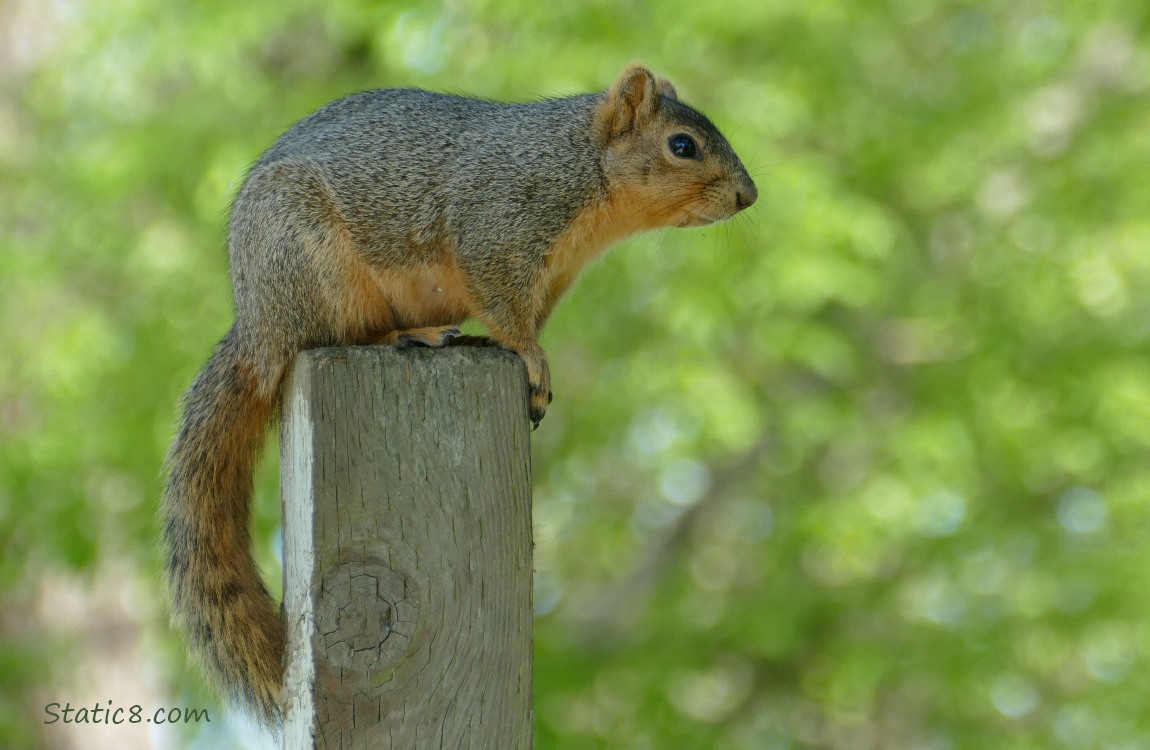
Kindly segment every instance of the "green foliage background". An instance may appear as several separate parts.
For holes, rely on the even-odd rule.
[[[925,749],[1150,748],[1150,43],[1150,7],[1141,1],[1057,2],[695,0],[253,3],[128,0],[52,4],[0,2],[0,441],[0,745],[20,748],[52,741],[39,713],[45,684],[67,685],[70,659],[103,645],[38,636],[33,613],[44,581],[126,561],[144,587],[144,640],[175,696],[196,696],[198,680],[166,631],[157,584],[155,504],[177,398],[231,321],[223,230],[229,199],[248,165],[286,126],[325,102],[359,89],[403,84],[512,100],[601,89],[632,59],[652,65],[725,130],[762,190],[758,205],[726,227],[666,231],[628,241],[590,271],[559,308],[543,340],[552,362],[557,399],[536,437],[537,748]],[[260,552],[274,570],[278,508],[274,456],[260,477]]]

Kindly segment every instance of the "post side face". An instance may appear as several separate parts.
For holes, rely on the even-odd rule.
[[[284,426],[285,475],[285,615],[288,635],[287,676],[286,696],[285,734],[310,743],[285,747],[462,748],[529,748],[532,728],[531,636],[532,632],[529,426],[525,375],[520,359],[502,350],[465,347],[437,350],[372,347],[308,351],[300,356],[285,403]],[[307,484],[310,492],[287,492],[289,469],[295,486]],[[310,720],[292,712],[314,711]],[[305,692],[308,705],[294,699]]]
[[[312,444],[314,432],[310,410],[310,369],[306,359],[300,358],[296,363],[284,393],[281,423],[281,488],[283,520],[284,596],[285,627],[285,659],[283,732],[284,748],[309,748],[315,733],[315,714],[312,708],[312,687],[315,682],[314,668],[315,664],[311,635],[315,618],[310,582],[314,578],[315,554],[311,507],[314,459]]]

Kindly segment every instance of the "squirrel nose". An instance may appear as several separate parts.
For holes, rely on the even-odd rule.
[[[737,210],[742,210],[754,204],[758,196],[758,191],[753,182],[748,181],[745,185],[736,190],[736,204]]]

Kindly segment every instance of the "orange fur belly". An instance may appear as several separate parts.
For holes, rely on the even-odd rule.
[[[459,324],[468,317],[470,308],[468,296],[460,274],[454,263],[446,262],[401,268],[373,270],[372,274],[378,286],[378,291],[387,314],[382,327],[391,330],[403,330],[416,328]]]

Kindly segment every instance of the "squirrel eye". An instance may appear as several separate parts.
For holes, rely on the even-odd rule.
[[[668,145],[672,153],[676,156],[682,158],[694,158],[697,154],[697,145],[692,137],[684,133],[680,133],[671,136],[668,141]]]

